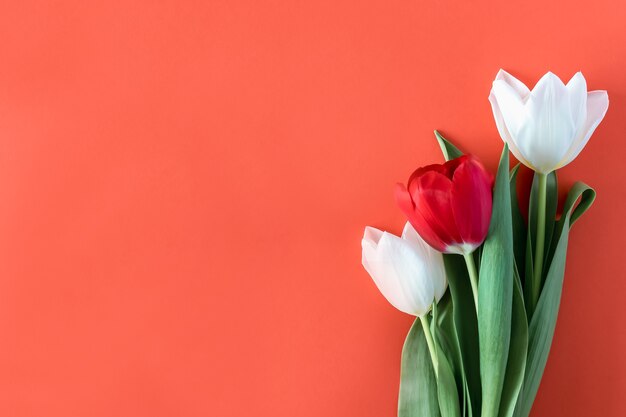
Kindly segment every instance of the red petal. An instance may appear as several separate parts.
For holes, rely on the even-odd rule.
[[[432,171],[446,175],[446,167],[442,164],[431,164],[417,169],[412,173],[408,181],[409,187],[410,189],[411,184],[415,184],[415,181],[420,177],[426,173]]]
[[[452,208],[457,227],[463,242],[478,245],[484,241],[488,231],[492,209],[492,198],[493,176],[474,158],[469,158],[458,166],[454,173],[451,197]]]
[[[394,192],[395,199],[397,204],[403,213],[408,217],[410,212],[411,214],[414,210],[414,205],[410,195],[405,186],[401,183],[397,183]]]
[[[463,155],[463,156],[456,158],[452,160],[448,161],[442,165],[442,172],[447,177],[452,180],[454,173],[459,166],[468,160],[471,157],[467,155]]]
[[[444,251],[446,247],[461,243],[461,238],[456,225],[451,205],[451,194],[453,182],[443,174],[433,171],[429,171],[416,180],[417,184],[416,192],[411,194],[415,205],[415,211],[420,214],[423,222],[426,226],[422,226],[423,232],[414,225],[416,229],[425,240],[430,243],[425,234],[429,235],[431,241],[436,237],[438,249]]]
[[[421,214],[421,213],[416,210],[416,207],[409,192],[403,184],[397,184],[395,190],[395,198],[398,205],[407,218],[408,220],[418,233],[430,246],[440,251],[445,251],[446,245],[432,229]]]

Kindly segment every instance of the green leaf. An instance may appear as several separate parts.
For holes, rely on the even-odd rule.
[[[534,272],[533,253],[532,244],[531,242],[530,231],[527,232],[526,246],[525,267],[524,284],[523,288],[525,304],[527,307],[527,320],[530,320],[532,315],[533,311],[531,311],[530,306],[532,303],[531,299],[532,295],[532,285]]]
[[[581,199],[574,209],[571,215],[569,226],[571,228],[576,221],[589,209],[595,200],[596,196],[595,190],[583,183],[577,181],[572,188],[565,203],[565,207],[573,206],[578,198],[579,194]],[[565,224],[565,221],[559,221],[557,224],[557,231],[561,231]]]
[[[436,417],[440,416],[438,401],[437,384],[430,355],[419,317],[414,322],[405,341],[402,353],[400,387],[398,407],[398,417]]]
[[[511,204],[512,218],[514,254],[520,277],[524,277],[525,265],[525,257],[526,247],[525,243],[527,234],[526,225],[520,210],[517,194],[517,177],[521,164],[518,163],[511,171],[510,176],[510,186]]]
[[[440,146],[445,157],[446,161],[457,158],[464,154],[455,146],[450,142],[443,137],[436,129],[434,132],[437,140]]]
[[[438,368],[439,378],[437,382],[437,390],[441,417],[461,417],[461,412],[459,404],[459,399],[454,376],[447,359],[442,353],[438,359],[439,360],[439,364]]]
[[[456,382],[452,368],[439,342],[440,337],[437,337],[435,341],[437,348],[438,371],[437,390],[440,411],[441,413],[441,417],[461,417],[461,412],[459,402],[459,397]]]
[[[437,333],[438,327],[439,316],[438,309],[438,305],[435,299],[433,302],[431,310],[432,315],[431,326],[431,332],[433,339],[434,342],[437,343],[438,331]]]
[[[579,202],[573,210],[570,221],[570,227],[586,212],[593,203],[596,197],[596,192],[585,184],[581,183],[581,187],[587,187],[588,189],[581,191],[582,197]],[[551,245],[546,260],[548,266],[551,262],[564,224],[561,218],[556,224]],[[574,198],[575,194],[571,196],[568,194],[568,198],[566,202],[566,208],[568,203],[572,205],[576,203],[576,201],[570,202],[570,198]],[[569,192],[571,194],[575,186],[580,183],[576,183]]]
[[[554,230],[556,243],[547,272],[544,286],[529,326],[529,339],[528,356],[523,386],[515,412],[515,417],[528,417],[542,378],[553,338],[561,298],[565,267],[569,231],[574,222],[590,207],[595,198],[596,193],[593,189],[581,182],[576,182],[569,192],[564,207],[563,213]],[[580,202],[576,207],[576,201],[581,198]]]
[[[471,399],[468,386],[466,380],[464,380],[464,404],[463,415],[469,417],[473,417],[473,409],[471,401]]]
[[[463,369],[463,365],[460,348],[456,331],[453,320],[453,305],[450,301],[450,292],[446,292],[448,300],[444,296],[439,303],[433,306],[433,319],[430,326],[434,341],[439,344],[439,349],[441,349],[446,358],[453,373],[453,376],[456,383],[457,395],[462,392],[462,415],[472,415],[471,408],[471,403],[467,389],[467,383]]]
[[[453,306],[453,321],[461,358],[461,377],[467,387],[468,396],[467,403],[472,405],[473,415],[480,415],[481,388],[480,383],[479,352],[476,310],[473,302],[471,286],[465,263],[462,257],[458,255],[444,255],[444,263]]]
[[[430,325],[432,337],[435,343],[439,343],[450,363],[450,365],[455,375],[455,380],[460,368],[460,353],[457,343],[453,342],[455,336],[454,331],[452,315],[452,305],[449,291],[443,296],[439,303],[433,303],[432,312],[432,319]],[[458,381],[461,381],[460,372],[459,377]],[[459,384],[459,390],[462,384]]]
[[[437,321],[439,327],[437,329],[439,340],[452,368],[457,385],[457,390],[462,393],[462,415],[471,417],[473,415],[471,405],[471,401],[468,384],[463,364],[463,360],[459,340],[454,321],[454,311],[453,304],[451,300],[451,292],[447,291],[443,298],[439,302],[437,308],[439,317]],[[477,363],[478,356],[476,351],[476,376],[479,372]],[[475,384],[479,389],[480,381],[476,378]],[[477,337],[473,340],[477,341]]]
[[[453,308],[450,291],[446,291],[442,297],[437,304],[437,307],[439,311],[439,317],[437,321],[438,326],[446,330],[451,326],[453,326],[453,318],[452,320],[453,312]]]
[[[500,399],[505,378],[511,335],[511,322],[514,279],[513,274],[513,237],[509,177],[509,161],[508,148],[505,144],[496,177],[493,196],[493,210],[488,234],[483,247],[479,277],[478,294],[478,326],[480,353],[480,372],[482,387],[482,408],[481,417],[497,417],[499,411]]]
[[[511,336],[505,380],[502,392],[499,417],[509,417],[513,416],[515,408],[524,378],[527,357],[528,337],[528,326],[519,274],[515,268],[515,274],[512,309]]]

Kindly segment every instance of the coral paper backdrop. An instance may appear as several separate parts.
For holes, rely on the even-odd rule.
[[[360,240],[365,224],[400,232],[404,220],[392,197],[393,185],[419,165],[443,160],[431,131],[437,127],[463,148],[472,150],[494,171],[501,147],[487,98],[493,77],[501,66],[531,85],[548,69],[565,78],[582,69],[591,89],[608,89],[611,103],[607,116],[580,157],[559,174],[564,186],[580,178],[596,188],[600,197],[592,209],[573,230],[562,306],[554,347],[532,416],[622,416],[626,376],[626,284],[623,267],[626,105],[626,5],[612,0],[574,1],[566,5],[543,1],[258,1],[24,1],[2,1],[0,12],[0,416],[273,416],[381,417],[395,415],[401,345],[412,320],[386,303],[360,264]]]

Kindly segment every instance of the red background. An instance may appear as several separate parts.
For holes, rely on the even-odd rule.
[[[562,185],[581,179],[598,189],[598,201],[573,231],[560,318],[553,349],[533,416],[622,416],[626,379],[623,247],[624,176],[622,166],[626,125],[626,7],[617,1],[571,2],[567,5],[535,0],[521,2],[457,1],[212,1],[1,1],[0,10],[0,414],[4,416],[394,416],[396,408],[401,346],[412,319],[389,306],[360,265],[360,240],[365,224],[400,232],[404,220],[392,199],[392,188],[417,166],[443,160],[431,132],[435,127],[495,169],[501,146],[487,98],[492,80],[501,66],[532,85],[549,69],[566,79],[582,69],[591,89],[608,89],[611,102],[608,114],[579,158],[560,173]]]

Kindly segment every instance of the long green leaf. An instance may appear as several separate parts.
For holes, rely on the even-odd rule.
[[[439,362],[438,371],[439,377],[437,383],[437,390],[441,417],[461,417],[461,410],[460,410],[458,393],[453,373],[449,363],[442,351],[441,354],[438,358]]]
[[[581,182],[581,185],[590,189],[582,191],[582,197],[579,202],[572,211],[570,222],[570,227],[585,213],[594,202],[596,195],[595,191]],[[564,224],[561,218],[556,224],[550,249],[546,258],[546,263],[549,265],[556,249],[562,228]],[[568,194],[568,199],[566,203],[566,208],[569,201],[570,203],[570,197]],[[570,192],[571,193],[574,188],[574,186]],[[575,200],[574,202],[570,204],[575,204]]]
[[[461,376],[467,386],[468,396],[467,401],[472,407],[473,415],[480,415],[481,388],[480,383],[479,352],[476,312],[471,295],[472,291],[465,263],[462,257],[458,255],[444,255],[444,263],[453,305],[453,320],[461,355],[462,374]]]
[[[534,266],[532,238],[531,239],[530,231],[527,232],[526,247],[524,283],[523,289],[525,304],[527,307],[527,319],[530,320],[533,312],[530,307],[532,300],[532,285],[534,273]]]
[[[434,325],[435,330],[433,333],[435,344],[437,351],[438,368],[437,389],[438,398],[441,417],[461,417],[458,389],[452,367],[441,345],[442,334],[438,334],[438,326]],[[435,309],[433,321],[436,323],[437,314]]]
[[[464,404],[463,415],[467,417],[473,417],[473,410],[472,401],[469,390],[468,384],[466,379],[465,378],[463,382],[464,390]]]
[[[517,194],[517,178],[521,164],[518,163],[511,171],[510,176],[510,186],[511,204],[514,251],[515,260],[519,273],[519,277],[524,277],[525,265],[526,240],[527,232],[526,225],[520,210]]]
[[[528,337],[528,326],[519,274],[515,271],[515,276],[512,307],[512,315],[511,340],[507,364],[506,376],[502,392],[499,417],[509,417],[513,416],[515,408],[524,378],[527,357]]]
[[[462,393],[463,385],[462,359],[455,328],[454,329],[453,308],[450,291],[448,291],[437,304],[433,306],[433,319],[431,323],[432,332],[434,337],[438,338],[440,345],[449,361],[457,382],[457,389]]]
[[[513,237],[509,177],[509,161],[508,148],[505,144],[498,169],[493,196],[493,210],[488,234],[483,247],[479,277],[478,294],[478,321],[480,356],[480,372],[482,388],[482,408],[481,417],[497,417],[499,410],[500,400],[505,377],[511,336],[511,315],[514,279],[513,274]]]
[[[529,348],[523,387],[515,412],[515,417],[528,417],[542,378],[552,342],[560,304],[565,267],[569,231],[571,226],[590,206],[595,198],[595,191],[584,183],[577,182],[569,192],[565,203],[563,215],[555,227],[557,241],[548,270],[544,286],[529,326]],[[581,198],[580,202],[576,207],[576,201]]]
[[[445,327],[451,325],[452,321],[453,307],[450,293],[447,290],[437,304],[437,308],[439,311],[439,316],[437,322],[438,326]]]
[[[403,347],[402,355],[400,389],[398,407],[398,417],[440,417],[438,401],[437,384],[430,355],[419,317],[413,324],[408,334]]]

